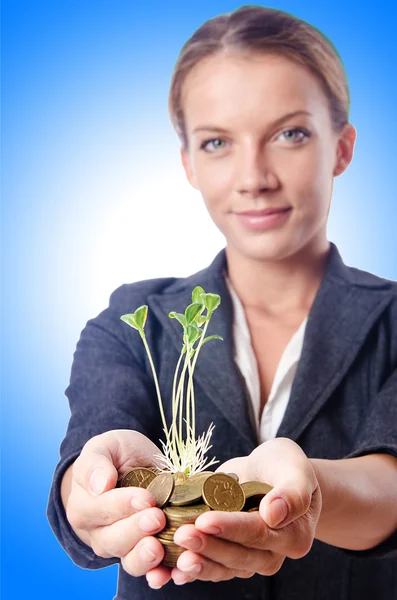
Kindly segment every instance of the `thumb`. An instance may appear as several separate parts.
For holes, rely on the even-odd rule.
[[[73,479],[94,497],[116,487],[119,468],[124,469],[127,465],[131,468],[135,466],[156,466],[155,454],[160,452],[157,446],[148,438],[137,431],[131,430],[109,430],[90,439],[85,445],[73,468]]]
[[[307,512],[311,505],[312,495],[307,486],[306,487],[302,481],[302,485],[297,484],[293,487],[289,487],[275,488],[264,497],[261,502],[259,508],[261,516],[268,526],[272,528],[281,528],[296,520]]]
[[[113,462],[112,455],[112,448],[109,446],[110,438],[102,435],[98,435],[90,439],[83,448],[80,455],[76,460],[73,467],[73,479],[92,496],[97,496],[115,487],[117,482],[118,472]]]

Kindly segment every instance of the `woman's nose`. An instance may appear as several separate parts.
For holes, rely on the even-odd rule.
[[[259,148],[250,148],[240,152],[237,156],[235,168],[236,184],[237,191],[242,194],[255,194],[263,190],[274,189],[278,186],[278,180],[268,157],[263,149]]]

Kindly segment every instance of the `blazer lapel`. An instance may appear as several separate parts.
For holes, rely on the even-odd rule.
[[[326,271],[311,309],[306,327],[302,351],[286,411],[276,437],[288,437],[295,440],[299,437],[321,409],[343,378],[356,357],[372,326],[391,301],[390,286],[388,281],[346,266],[343,262],[336,246],[332,243]],[[202,348],[194,375],[194,381],[229,422],[235,435],[241,436],[251,448],[257,444],[257,437],[249,416],[247,395],[242,377],[234,360],[233,321],[232,301],[223,275],[227,269],[226,252],[222,250],[209,267],[185,279],[179,279],[168,289],[168,293],[150,295],[148,301],[162,328],[168,333],[170,341],[180,353],[181,346],[181,325],[168,317],[170,311],[182,312],[191,301],[191,293],[196,285],[200,285],[207,291],[221,295],[221,305],[214,313],[207,333],[221,335],[225,341],[213,341]],[[211,413],[211,407],[204,407]]]
[[[296,441],[317,414],[339,384],[353,362],[364,342],[372,326],[391,301],[390,286],[388,282],[375,277],[369,273],[346,267],[343,262],[335,245],[331,243],[331,251],[326,271],[311,309],[306,327],[301,357],[298,366],[291,392],[289,403],[276,437],[288,437]]]
[[[205,394],[214,404],[231,425],[232,429],[231,435],[238,435],[244,438],[250,449],[257,445],[257,436],[253,429],[249,416],[247,399],[242,379],[234,360],[233,331],[233,313],[232,302],[225,281],[223,272],[226,267],[225,253],[223,249],[209,267],[171,286],[168,294],[150,295],[148,301],[160,324],[169,335],[170,341],[176,348],[179,353],[181,349],[182,329],[177,321],[168,317],[170,311],[184,312],[187,305],[191,303],[191,293],[195,286],[200,285],[207,292],[219,294],[222,302],[213,315],[206,335],[220,335],[224,341],[216,340],[208,343],[201,349],[194,373],[194,381],[195,387],[200,386]],[[207,406],[205,410],[211,413],[211,408]]]

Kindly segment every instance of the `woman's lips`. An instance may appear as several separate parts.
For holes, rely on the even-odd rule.
[[[257,230],[265,230],[270,229],[284,222],[288,217],[292,209],[291,207],[280,209],[268,209],[256,211],[248,211],[237,213],[235,213],[241,224],[248,229]]]

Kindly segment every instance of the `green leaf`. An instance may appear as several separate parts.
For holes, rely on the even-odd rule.
[[[212,313],[219,305],[221,300],[219,295],[210,293],[206,293],[208,294],[205,294],[205,305],[208,311]]]
[[[216,335],[212,335],[205,338],[204,339],[202,343],[202,347],[206,342],[213,340],[214,339],[218,339],[222,341],[223,341],[223,338],[220,336]]]
[[[143,330],[145,325],[148,311],[148,307],[147,305],[143,305],[137,309],[136,310],[134,314],[136,324],[139,328],[139,329]]]
[[[205,295],[204,289],[200,286],[196,286],[193,291],[192,294],[192,302],[194,303],[199,302],[197,303],[201,303],[203,302],[202,295]]]
[[[184,314],[178,313],[177,313],[173,311],[169,313],[169,318],[173,319],[177,319],[180,324],[185,328],[186,328],[186,319]]]
[[[196,318],[196,322],[198,326],[200,326],[208,320],[208,318],[204,316],[200,315]]]
[[[190,326],[191,327],[193,328],[198,332],[199,336],[202,334],[202,330],[199,327],[195,321],[191,323]]]
[[[192,323],[204,308],[205,307],[201,304],[203,303],[192,303],[186,308],[185,312],[186,324],[189,325]]]
[[[190,345],[195,343],[194,342],[200,337],[201,332],[200,330],[196,331],[198,330],[190,324],[187,329],[187,334],[185,334]]]
[[[120,319],[129,325],[133,328],[139,330],[139,328],[136,323],[134,314],[125,314],[120,317]]]

